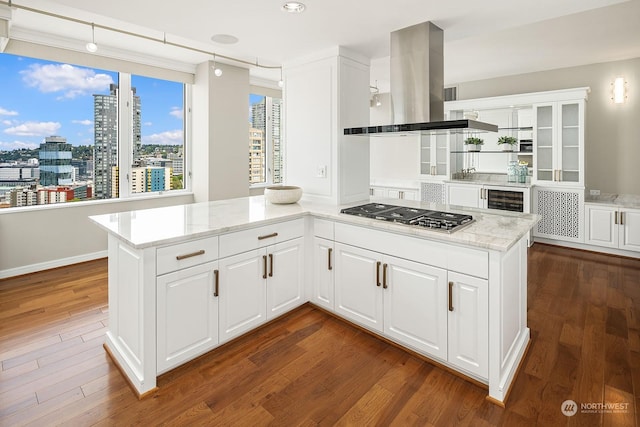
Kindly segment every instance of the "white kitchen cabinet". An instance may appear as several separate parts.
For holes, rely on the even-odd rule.
[[[382,333],[398,342],[430,355],[446,360],[447,352],[446,270],[347,245],[336,243],[336,278],[335,285],[337,313],[372,330]]]
[[[454,365],[470,373],[483,377],[488,376],[488,280],[481,279],[449,271],[448,278],[449,283],[448,332],[448,361]]]
[[[420,171],[421,175],[426,175],[430,177],[437,177],[444,178],[448,176],[449,172],[448,168],[449,148],[449,137],[445,134],[426,134],[420,136]]]
[[[382,259],[382,277],[384,316],[384,333],[395,340],[424,353],[438,358],[442,360],[447,360],[447,286],[447,271],[442,269],[385,255]]]
[[[219,263],[219,332],[220,341],[223,342],[250,330],[266,321],[266,291],[264,275],[267,267],[267,257],[264,249],[257,249],[245,253],[221,259]]]
[[[640,251],[640,210],[599,204],[585,203],[585,224],[586,230],[585,243],[599,246],[625,250]]]
[[[382,286],[381,275],[381,254],[371,251],[347,245],[335,243],[335,262],[336,266],[335,277],[335,311],[346,318],[377,332],[383,332],[383,308],[382,301],[383,295],[380,291]]]
[[[535,156],[534,161],[534,181],[539,184],[549,185],[576,186],[581,188],[584,184],[584,135],[585,99],[563,101],[535,104],[534,109],[533,143]]]
[[[313,275],[313,288],[311,297],[311,301],[320,306],[333,311],[334,305],[334,241],[318,237],[314,237],[313,246],[313,260],[314,264]]]
[[[532,211],[536,214],[541,215],[541,219],[533,229],[533,235],[544,239],[582,243],[584,242],[584,191],[581,189],[559,188],[549,188],[534,186]]]
[[[217,296],[218,276],[217,262],[210,262],[157,277],[157,369],[159,373],[164,372],[214,348],[218,343],[218,300]]]
[[[370,196],[373,198],[384,198],[406,200],[420,200],[419,189],[415,188],[393,187],[372,186],[370,189]]]
[[[284,313],[303,303],[303,268],[304,262],[303,237],[224,258],[219,261],[219,330],[220,342],[224,342]]]
[[[482,185],[470,184],[464,184],[446,183],[447,199],[447,204],[451,205],[477,208],[482,207],[481,195]]]

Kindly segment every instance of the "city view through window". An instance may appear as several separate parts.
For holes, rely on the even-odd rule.
[[[281,119],[282,105],[282,99],[252,93],[249,98],[250,111],[249,118],[249,184],[282,184],[283,158],[281,147],[282,123]]]
[[[126,197],[139,193],[184,189],[184,83],[176,82],[0,53],[0,190],[0,207],[17,207],[76,201]],[[121,109],[131,116],[117,114]]]

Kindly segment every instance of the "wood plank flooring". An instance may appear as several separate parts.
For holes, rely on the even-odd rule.
[[[517,426],[638,426],[640,415],[640,261],[538,244],[529,250],[529,321],[533,340],[504,410],[486,401],[487,391],[401,350],[308,305],[256,331],[159,378],[159,391],[152,397],[139,402],[101,346],[108,321],[106,260],[100,260],[0,281],[0,426],[34,425],[105,426],[117,425],[306,426],[316,425]],[[561,404],[566,400],[576,401],[578,413],[570,418],[561,413]],[[618,404],[617,409],[602,409],[602,404]]]

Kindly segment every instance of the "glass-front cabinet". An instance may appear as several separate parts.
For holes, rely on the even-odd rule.
[[[420,148],[421,152],[420,161],[420,174],[435,177],[441,177],[443,178],[448,176],[448,155],[449,151],[448,142],[448,135],[442,134],[425,134],[420,136]]]
[[[578,186],[584,186],[584,118],[585,100],[576,100],[538,104],[534,105],[534,149],[536,156],[534,171],[534,180],[539,183]]]

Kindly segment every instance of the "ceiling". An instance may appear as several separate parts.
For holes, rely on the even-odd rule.
[[[285,0],[182,0],[178,3],[155,0],[120,0],[98,1],[74,0],[17,0],[12,4],[30,7],[171,42],[264,65],[277,66],[314,52],[340,45],[374,60],[373,64],[384,64],[389,54],[389,32],[425,21],[431,21],[443,29],[445,37],[445,84],[580,65],[640,57],[640,0],[538,0],[534,2],[519,2],[511,0],[463,0],[446,2],[439,0],[369,0],[365,1],[303,0],[307,7],[302,14],[289,14],[279,10]],[[212,58],[209,54],[176,48],[166,44],[123,35],[96,28],[95,35],[99,55],[132,57],[151,63],[158,57],[180,69],[193,69],[193,65]],[[10,38],[36,41],[81,50],[91,37],[91,26],[39,15],[19,8],[13,12]],[[279,71],[251,67],[252,76],[278,81]],[[235,46],[211,42],[213,34],[231,34],[240,40]],[[386,86],[385,66],[372,67],[381,90]]]

